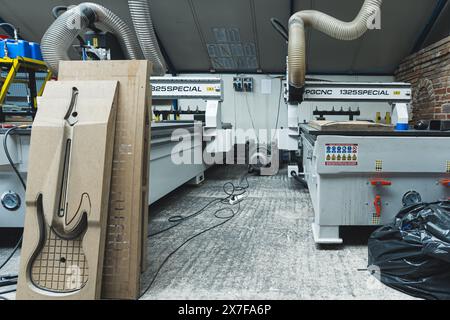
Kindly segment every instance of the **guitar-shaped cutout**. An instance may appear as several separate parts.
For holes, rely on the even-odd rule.
[[[88,266],[83,247],[83,237],[87,229],[91,205],[89,194],[85,193],[77,196],[69,193],[73,139],[74,129],[78,121],[78,113],[76,107],[78,92],[78,88],[73,88],[69,107],[64,117],[64,133],[62,151],[62,166],[58,173],[58,189],[59,195],[58,208],[53,212],[50,224],[46,223],[43,201],[44,197],[53,196],[41,194],[37,196],[36,206],[39,228],[39,243],[31,258],[28,268],[29,277],[33,285],[42,290],[63,294],[79,291],[88,282]],[[70,197],[79,197],[79,205],[74,215],[69,216],[69,201]]]

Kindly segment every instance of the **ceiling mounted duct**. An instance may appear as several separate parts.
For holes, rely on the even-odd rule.
[[[305,27],[309,26],[330,36],[339,40],[354,40],[362,36],[367,30],[379,12],[383,0],[365,0],[360,12],[354,20],[350,22],[344,22],[319,11],[311,10],[300,11],[291,16],[289,23],[288,63],[289,85],[297,89],[303,88],[305,83],[306,65],[305,34]]]
[[[72,7],[58,17],[45,33],[41,41],[41,46],[43,57],[45,61],[53,73],[57,76],[59,60],[71,60],[68,55],[68,51],[76,37],[80,35],[93,24],[106,31],[113,33],[117,38],[127,59],[140,59],[142,55],[138,42],[134,33],[120,18],[108,9],[98,4],[86,2]]]
[[[145,58],[153,63],[153,75],[161,76],[165,74],[166,70],[166,63],[160,50],[159,46],[152,22],[148,0],[129,0],[128,4],[135,31]]]

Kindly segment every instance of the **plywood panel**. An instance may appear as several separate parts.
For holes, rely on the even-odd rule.
[[[68,80],[84,79],[97,80],[109,80],[113,79],[119,82],[118,104],[111,187],[103,280],[102,298],[117,299],[136,299],[140,293],[140,274],[145,261],[144,256],[147,233],[149,144],[150,130],[148,113],[151,107],[151,92],[149,81],[151,70],[151,64],[146,61],[115,61],[85,62],[72,61],[60,63],[59,80]]]

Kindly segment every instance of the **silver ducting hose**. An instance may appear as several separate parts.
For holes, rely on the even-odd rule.
[[[297,12],[290,18],[289,23],[288,63],[289,84],[297,88],[301,88],[305,85],[306,63],[305,36],[305,27],[309,26],[330,36],[339,40],[353,40],[359,38],[368,30],[369,26],[379,11],[383,0],[365,0],[360,12],[354,20],[350,22],[344,22],[321,12],[312,10],[308,10]]]
[[[137,36],[145,58],[153,63],[153,75],[162,76],[166,73],[166,64],[159,47],[158,42],[154,30],[148,0],[129,0],[128,3],[130,13]]]
[[[142,55],[138,42],[134,33],[118,16],[108,9],[98,4],[86,2],[72,7],[58,17],[45,33],[41,41],[41,48],[44,60],[53,73],[57,76],[59,60],[70,60],[68,51],[76,37],[81,34],[88,28],[91,23],[96,23],[103,29],[113,33],[117,38],[127,59],[140,59]]]

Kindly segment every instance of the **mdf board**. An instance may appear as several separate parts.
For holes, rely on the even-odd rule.
[[[309,126],[318,130],[325,131],[368,131],[372,132],[377,131],[375,132],[384,131],[394,131],[394,125],[389,125],[378,123],[374,123],[366,121],[344,121],[340,122],[336,121],[318,120],[314,120],[309,123]]]
[[[32,129],[26,195],[26,213],[19,280],[17,290],[17,299],[100,299],[103,264],[112,164],[114,134],[115,130],[116,101],[118,85],[117,81],[59,81],[48,83],[43,97],[38,98],[38,110]]]
[[[151,73],[151,64],[147,61],[98,61],[88,62],[70,61],[60,63],[59,74],[59,80],[75,80],[79,79],[92,80],[117,80],[119,84],[118,105],[113,163],[112,181],[108,222],[108,230],[105,255],[103,281],[102,298],[109,299],[137,299],[140,294],[140,275],[146,260],[145,255],[146,250],[148,209],[148,178],[150,129],[148,112],[151,107],[151,91],[149,82]]]

